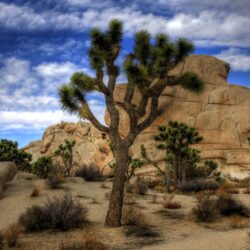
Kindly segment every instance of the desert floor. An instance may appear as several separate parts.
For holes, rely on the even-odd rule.
[[[250,231],[250,219],[242,219],[237,228],[233,228],[231,222],[230,218],[223,218],[214,223],[197,223],[192,213],[192,209],[196,204],[196,199],[194,195],[175,195],[174,200],[181,202],[182,208],[177,210],[162,209],[162,198],[163,194],[158,193],[156,202],[152,202],[152,196],[157,193],[150,191],[144,196],[131,194],[126,198],[131,202],[135,202],[135,206],[140,207],[145,214],[151,226],[160,236],[155,238],[145,237],[126,236],[125,232],[126,228],[106,228],[103,226],[108,204],[108,200],[105,194],[111,190],[112,182],[105,182],[105,187],[99,182],[87,182],[82,179],[77,177],[71,178],[67,178],[61,189],[51,190],[46,187],[43,180],[26,180],[17,176],[7,187],[4,196],[0,201],[0,231],[9,225],[18,221],[20,214],[33,204],[40,204],[49,197],[61,194],[66,191],[70,191],[72,195],[89,209],[89,217],[90,224],[84,229],[72,230],[65,232],[46,231],[41,233],[25,234],[22,235],[18,249],[45,249],[47,250],[58,249],[59,243],[63,240],[72,240],[80,238],[83,230],[91,230],[111,249],[141,249],[164,250],[162,249],[175,250],[243,250],[250,249],[250,239],[247,233]],[[240,194],[237,197],[250,207],[250,195]],[[41,188],[41,194],[37,197],[30,197],[30,192],[36,187]]]

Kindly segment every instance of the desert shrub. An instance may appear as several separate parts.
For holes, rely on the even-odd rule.
[[[31,232],[40,231],[48,229],[58,229],[63,231],[67,230],[71,228],[78,228],[82,226],[87,220],[86,218],[87,214],[87,208],[83,207],[80,203],[74,200],[70,193],[66,193],[60,197],[54,197],[48,200],[41,206],[35,205],[27,209],[25,213],[20,216],[19,220],[19,224],[24,227],[26,232]]]
[[[4,248],[4,236],[2,232],[0,232],[0,250],[3,250]]]
[[[148,186],[147,183],[139,180],[139,182],[138,180],[135,184],[135,192],[140,195],[144,195],[146,194],[148,190]]]
[[[239,186],[242,187],[250,187],[250,177],[247,177],[241,180],[239,180]]]
[[[243,226],[242,221],[242,217],[237,215],[234,215],[230,217],[230,227],[235,228],[241,228]]]
[[[60,177],[56,175],[52,175],[54,176],[49,176],[46,181],[46,185],[51,189],[55,189],[60,188],[63,182],[63,179]]]
[[[151,229],[149,225],[146,217],[144,213],[138,208],[134,206],[130,205],[124,208],[123,213],[123,222],[126,227],[127,225],[126,235],[128,236],[132,235],[140,237],[157,237],[160,235],[159,234]]]
[[[198,221],[203,222],[211,222],[218,218],[219,216],[219,212],[216,199],[209,196],[203,196],[205,197],[201,197],[198,201],[197,208],[196,206],[193,210],[193,212],[196,216]]]
[[[123,211],[123,221],[124,225],[129,226],[145,226],[147,225],[146,218],[145,214],[138,208],[134,206],[128,205],[130,206],[126,206]]]
[[[45,156],[37,159],[37,161],[32,164],[32,172],[41,178],[46,178],[52,173],[53,169],[53,165],[52,158],[50,157],[45,157]]]
[[[16,224],[13,224],[8,227],[8,228],[4,230],[3,237],[5,239],[6,243],[9,248],[13,248],[16,247],[17,244],[20,237],[20,233],[21,233],[20,227]]]
[[[22,149],[18,149],[18,144],[19,143],[4,139],[1,139],[0,142],[0,161],[7,161],[14,162],[19,170],[31,171],[31,166],[30,161],[31,163],[32,158],[31,154],[27,153],[23,150]]]
[[[239,194],[239,190],[231,188],[232,189],[227,189],[224,191],[228,194]]]
[[[72,241],[74,242],[66,241],[62,241],[59,246],[59,250],[105,250],[106,248],[104,244],[99,240],[97,235],[94,233],[85,231],[81,239],[77,240]]]
[[[182,183],[178,185],[178,188],[183,192],[196,192],[204,190],[217,190],[219,186],[219,183],[215,181],[211,180],[197,179],[198,180],[194,180],[187,182]]]
[[[84,178],[87,181],[99,181],[103,180],[103,176],[101,171],[96,165],[92,164],[88,165],[85,165],[78,169],[75,174],[76,174],[76,176]]]
[[[40,195],[40,189],[36,187],[32,190],[32,191],[30,195],[30,197],[36,197]]]
[[[223,194],[218,197],[218,207],[220,214],[225,215],[223,216],[237,215],[235,214],[248,217],[250,216],[250,212],[249,210],[243,203],[229,195],[225,194]]]
[[[174,195],[172,194],[170,195],[165,195],[163,198],[164,202],[163,203],[163,207],[169,209],[179,209],[181,208],[181,204],[179,202],[173,201],[174,197]]]
[[[180,209],[181,208],[181,204],[178,202],[172,201],[170,201],[163,204],[163,206],[164,208],[169,209]]]
[[[248,188],[246,188],[243,193],[246,194],[250,194],[250,187]]]

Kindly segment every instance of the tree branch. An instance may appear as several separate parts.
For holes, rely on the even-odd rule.
[[[108,128],[100,123],[96,118],[90,109],[88,104],[85,99],[83,102],[82,100],[82,106],[80,110],[79,111],[79,116],[88,120],[99,130],[106,133],[109,133],[109,128]]]

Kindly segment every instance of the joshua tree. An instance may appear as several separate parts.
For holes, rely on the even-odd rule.
[[[58,149],[54,152],[55,156],[57,156],[61,157],[62,160],[64,165],[66,175],[69,176],[70,176],[73,166],[73,148],[75,145],[75,141],[70,141],[66,139],[65,138],[64,144],[59,145]]]
[[[83,72],[74,73],[69,84],[61,87],[59,91],[62,107],[69,112],[77,114],[80,118],[84,118],[88,120],[98,129],[103,133],[107,133],[115,148],[116,154],[116,165],[114,173],[114,179],[110,202],[105,224],[109,226],[121,226],[121,221],[124,193],[129,157],[129,149],[132,144],[139,133],[152,124],[152,123],[162,112],[159,108],[158,99],[166,86],[174,86],[179,85],[186,89],[193,91],[197,93],[203,90],[203,82],[194,73],[190,72],[182,73],[177,76],[170,75],[170,71],[179,63],[183,61],[194,49],[193,43],[183,38],[171,42],[165,34],[157,34],[153,43],[149,34],[147,31],[140,31],[135,34],[133,52],[124,58],[124,72],[127,77],[128,82],[124,96],[122,107],[129,116],[129,133],[125,136],[121,135],[118,130],[120,118],[119,111],[114,96],[114,91],[120,70],[116,60],[120,53],[123,34],[123,24],[118,20],[112,20],[109,24],[108,30],[104,32],[97,28],[93,28],[90,33],[91,41],[91,47],[89,51],[90,64],[95,73],[95,77],[91,77]],[[104,96],[107,109],[110,116],[110,122],[109,126],[102,125],[93,114],[87,102],[86,94],[95,90],[101,92]],[[132,103],[132,99],[136,90],[140,95],[140,100],[136,105]],[[104,83],[104,76],[107,75],[107,84]],[[145,112],[148,107],[149,112]]]
[[[168,127],[164,126],[158,127],[159,133],[155,138],[156,141],[161,142],[157,147],[162,150],[165,150],[169,164],[173,166],[173,170],[175,174],[175,182],[176,184],[182,181],[185,176],[185,168],[190,166],[195,166],[196,163],[200,161],[199,151],[190,147],[190,145],[196,144],[202,140],[202,138],[196,130],[195,128],[188,127],[187,124],[170,121]]]

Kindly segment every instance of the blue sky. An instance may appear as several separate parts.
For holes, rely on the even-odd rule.
[[[250,18],[249,14],[250,0],[233,1],[229,0],[167,0],[138,0],[132,1],[126,0],[42,0],[38,1],[32,0],[1,0],[0,5],[0,132],[0,138],[6,138],[18,141],[21,147],[33,140],[40,139],[45,128],[50,125],[63,121],[78,121],[77,117],[68,115],[60,110],[57,91],[60,85],[67,82],[73,72],[80,70],[92,73],[88,66],[88,60],[86,53],[89,47],[88,30],[95,25],[105,29],[109,19],[118,18],[124,22],[125,37],[123,43],[123,54],[127,53],[133,45],[132,35],[135,31],[146,29],[153,35],[159,32],[164,32],[168,34],[174,39],[181,36],[191,39],[196,45],[196,53],[212,55],[231,63],[231,71],[228,82],[244,85],[250,87]],[[94,92],[89,98],[90,105],[97,116],[102,122],[105,108],[102,97]],[[126,81],[121,77],[120,82]]]

